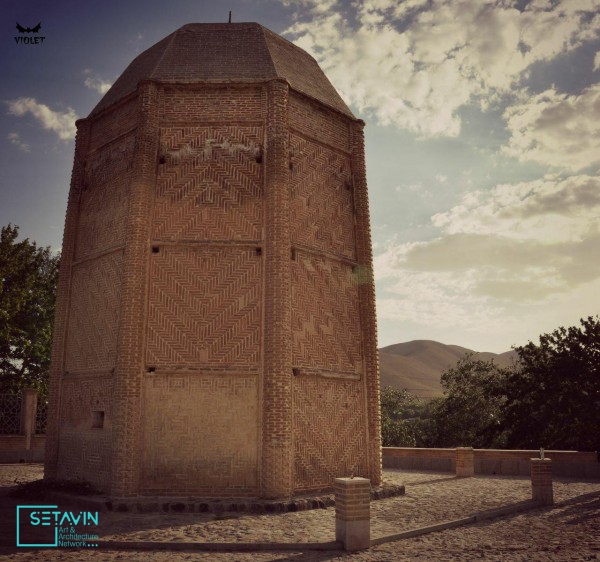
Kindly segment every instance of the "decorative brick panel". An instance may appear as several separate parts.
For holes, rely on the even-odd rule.
[[[296,258],[292,263],[292,285],[291,298],[292,302],[293,366],[309,368],[341,373],[353,373],[359,376],[362,371],[361,339],[360,326],[356,321],[359,313],[358,292],[358,279],[351,266],[332,259],[297,251]]]
[[[350,158],[315,142],[292,133],[290,140],[290,160],[291,204],[290,211],[292,228],[291,233],[292,243],[332,253],[352,259],[355,255],[353,202]]]
[[[291,129],[340,150],[350,152],[352,147],[350,121],[336,112],[326,110],[321,104],[315,102],[304,96],[293,93],[290,96],[290,111],[289,124]]]
[[[125,240],[125,231],[130,173],[133,159],[134,135],[129,134],[98,149],[87,158],[80,202],[77,232],[76,257],[79,259],[123,245]]]
[[[294,488],[295,492],[328,488],[332,486],[334,478],[344,475],[364,476],[368,470],[366,439],[364,400],[361,382],[330,379],[316,376],[299,375],[294,378],[293,395],[294,427]]]
[[[144,383],[142,482],[141,493],[168,492],[176,494],[201,493],[208,495],[257,495],[258,475],[258,377],[241,375],[156,373],[146,377]]]
[[[110,370],[116,365],[117,341],[121,310],[121,294],[123,263],[123,251],[116,251],[79,264],[73,268],[69,319],[65,359],[65,370],[69,372],[94,371]]]
[[[161,152],[154,213],[152,237],[156,240],[259,240],[262,233],[262,166],[260,162],[262,151],[262,127],[236,126],[213,126],[209,127],[164,127],[161,132]]]
[[[197,121],[209,122],[214,121],[230,122],[234,121],[266,119],[266,92],[264,86],[251,84],[225,86],[220,84],[190,84],[192,85],[165,86],[164,93],[164,107],[162,118],[165,122],[177,122],[182,121],[186,123]]]
[[[137,126],[138,113],[137,95],[126,100],[115,106],[98,118],[90,121],[91,129],[89,150],[94,150],[108,143],[130,131]]]
[[[151,253],[146,364],[154,366],[240,366],[258,369],[260,356],[262,277],[263,260],[254,248],[227,248],[162,246],[159,253]]]

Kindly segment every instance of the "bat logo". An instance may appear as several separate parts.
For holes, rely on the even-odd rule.
[[[36,25],[35,27],[31,28],[21,26],[17,21],[16,25],[16,29],[20,32],[18,33],[29,33],[34,32],[32,33],[37,33],[40,31],[41,27],[41,22]]]

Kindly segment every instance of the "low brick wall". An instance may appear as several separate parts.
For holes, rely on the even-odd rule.
[[[454,473],[456,469],[455,458],[455,449],[436,449],[383,447],[383,468],[401,468],[413,470],[428,470]],[[539,450],[502,450],[474,449],[475,474],[515,475],[530,476],[530,459],[539,456]],[[553,472],[555,476],[600,479],[600,455],[595,452],[557,451],[547,450],[544,455],[553,460]]]
[[[31,443],[31,448],[27,451],[27,437],[24,435],[0,435],[0,463],[37,462],[43,462],[46,437],[45,435],[38,435],[32,436]]]

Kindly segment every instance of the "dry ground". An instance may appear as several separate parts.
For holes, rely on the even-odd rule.
[[[92,560],[162,562],[183,560],[190,561],[291,561],[295,562],[347,560],[351,562],[412,560],[435,561],[491,560],[502,561],[600,560],[600,481],[581,481],[561,479],[554,482],[555,505],[480,523],[389,543],[352,555],[341,552],[263,552],[241,553],[112,551],[88,550],[19,550],[15,548],[0,548],[0,559],[18,562],[47,560],[82,561]],[[334,508],[270,515],[162,514],[101,513],[98,534],[102,540],[201,542],[299,542],[334,540]],[[530,498],[530,482],[527,478],[489,476],[458,480],[446,473],[385,470],[384,477],[387,481],[406,485],[406,495],[372,502],[372,538],[470,515],[475,512],[519,502]],[[14,537],[14,500],[6,496],[15,479],[22,481],[39,479],[44,471],[40,464],[0,465],[0,526],[4,537]]]

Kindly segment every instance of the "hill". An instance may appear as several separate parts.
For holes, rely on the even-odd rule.
[[[395,344],[379,349],[381,387],[390,386],[396,388],[405,388],[413,394],[420,397],[429,398],[443,395],[440,383],[441,374],[448,368],[454,366],[461,357],[468,353],[474,353],[481,359],[486,360],[493,359],[499,366],[509,366],[517,355],[514,350],[499,354],[488,352],[477,352],[460,346],[443,344],[439,342],[427,340],[417,340],[408,342]]]

